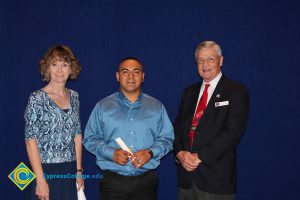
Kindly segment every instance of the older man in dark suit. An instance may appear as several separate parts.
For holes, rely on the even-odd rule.
[[[175,133],[174,150],[175,155],[178,162],[178,168],[177,172],[179,191],[179,200],[231,200],[235,199],[236,185],[236,147],[240,140],[245,130],[247,122],[249,107],[249,98],[247,89],[239,83],[229,79],[220,71],[223,64],[223,58],[221,49],[219,45],[213,41],[205,41],[198,45],[195,52],[196,61],[198,66],[198,73],[204,81],[192,85],[186,88],[182,95],[181,102],[178,114],[174,124]]]

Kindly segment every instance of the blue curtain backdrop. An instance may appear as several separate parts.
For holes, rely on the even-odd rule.
[[[251,1],[163,0],[125,0],[121,1],[111,0],[44,1],[32,0],[25,1],[9,0],[0,0],[0,79],[0,117],[1,123],[0,156],[0,199],[23,199],[23,193],[6,177],[21,161],[29,166],[24,141],[24,124],[23,113],[30,93],[44,86],[38,71],[38,61],[49,46],[56,44],[65,44],[71,47],[82,63],[82,72],[78,80],[68,83],[68,87],[76,90],[80,93],[82,127],[84,128],[90,113],[96,102],[117,90],[119,86],[115,80],[115,73],[119,60],[127,56],[136,56],[142,60],[146,74],[143,91],[161,100],[164,103],[172,122],[176,116],[181,92],[186,86],[200,80],[194,60],[194,50],[197,44],[204,40],[215,40],[223,47],[224,61],[223,72],[229,77],[247,85],[251,96],[251,111],[247,130],[238,148],[238,200],[269,199],[275,200],[290,199],[297,199],[300,186],[299,124],[299,69],[300,53],[299,24],[300,14],[296,1],[289,0],[267,1],[257,0]],[[177,191],[176,184],[176,168],[173,154],[169,155],[163,159],[158,171],[160,179],[159,192],[159,199],[176,199]],[[87,174],[98,174],[99,170],[95,163],[95,157],[83,150],[83,166]],[[85,181],[87,199],[99,199],[98,179],[89,179]]]

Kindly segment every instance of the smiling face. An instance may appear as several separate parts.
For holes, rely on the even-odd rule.
[[[117,80],[120,84],[120,90],[126,95],[133,95],[131,94],[139,95],[141,88],[142,83],[144,80],[144,74],[141,63],[133,59],[129,59],[122,62],[121,61],[118,72],[116,72],[116,78]]]
[[[50,82],[55,83],[63,83],[65,84],[68,79],[71,72],[71,68],[70,63],[69,63],[62,59],[58,58],[54,58],[50,63],[48,67],[48,72],[50,75]]]
[[[199,50],[196,54],[196,59],[198,67],[198,72],[199,74],[206,83],[208,83],[214,79],[219,73],[221,71],[221,67],[223,64],[223,56],[219,56],[215,47],[213,46],[209,47],[206,47]]]

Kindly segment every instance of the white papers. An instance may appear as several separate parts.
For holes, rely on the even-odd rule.
[[[122,149],[132,154],[131,150],[130,150],[124,142],[120,137],[116,138],[115,140],[121,148]]]
[[[86,199],[83,189],[83,185],[77,193],[78,199],[79,200],[86,200]],[[76,184],[78,188],[78,184],[76,182]]]

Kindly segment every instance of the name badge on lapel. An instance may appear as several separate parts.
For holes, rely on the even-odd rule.
[[[215,104],[215,108],[216,107],[226,106],[229,105],[229,101],[224,101],[220,102],[216,102]]]

